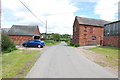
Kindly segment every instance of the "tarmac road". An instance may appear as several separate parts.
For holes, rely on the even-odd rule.
[[[41,56],[37,61],[30,71],[26,76],[26,78],[117,78],[117,77],[113,75],[113,74],[108,71],[107,71],[102,67],[89,60],[83,56],[72,47],[66,46],[66,43],[62,42],[61,44],[54,46],[51,47],[44,51]]]

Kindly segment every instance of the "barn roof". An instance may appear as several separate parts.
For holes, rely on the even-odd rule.
[[[76,16],[77,21],[78,19],[79,24],[89,25],[98,26],[105,26],[103,25],[111,22],[109,21],[102,20],[100,19],[96,19],[90,18],[80,17]]]
[[[8,32],[8,35],[35,35],[35,32],[37,28],[39,29],[37,25],[32,26],[30,25],[13,25]]]

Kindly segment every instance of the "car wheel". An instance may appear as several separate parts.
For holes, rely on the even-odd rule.
[[[27,44],[22,45],[25,47],[27,47]]]
[[[43,46],[40,47],[43,48]]]
[[[38,48],[41,48],[41,45],[37,45]]]

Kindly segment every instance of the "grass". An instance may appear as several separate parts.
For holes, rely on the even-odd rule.
[[[90,50],[95,52],[97,56],[97,54],[100,55],[96,57],[100,59],[101,59],[102,62],[95,62],[98,64],[102,66],[110,67],[111,68],[116,68],[114,67],[118,66],[118,53],[120,50],[119,51],[118,47],[107,47],[103,46],[105,47],[99,47],[88,49],[86,50]],[[104,62],[104,63],[103,64],[103,62]]]
[[[91,50],[96,52],[105,54],[118,55],[118,53],[119,49],[116,47],[98,47],[89,49],[86,50]]]
[[[60,41],[47,40],[43,41],[45,42],[45,46],[49,46],[56,45],[60,43]]]
[[[25,76],[29,71],[36,61],[37,59],[40,55],[40,51],[36,50],[30,50],[32,51],[28,50],[18,50],[20,49],[13,51],[9,53],[4,54],[0,57],[2,57],[2,77],[5,78],[24,78]]]

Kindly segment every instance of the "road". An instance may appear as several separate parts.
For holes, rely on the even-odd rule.
[[[61,44],[54,46],[51,47],[44,51],[41,56],[37,61],[30,71],[27,75],[26,78],[118,78],[112,74],[108,71],[107,71],[102,67],[89,60],[83,56],[76,50],[72,47],[66,46],[66,43],[62,42]]]

